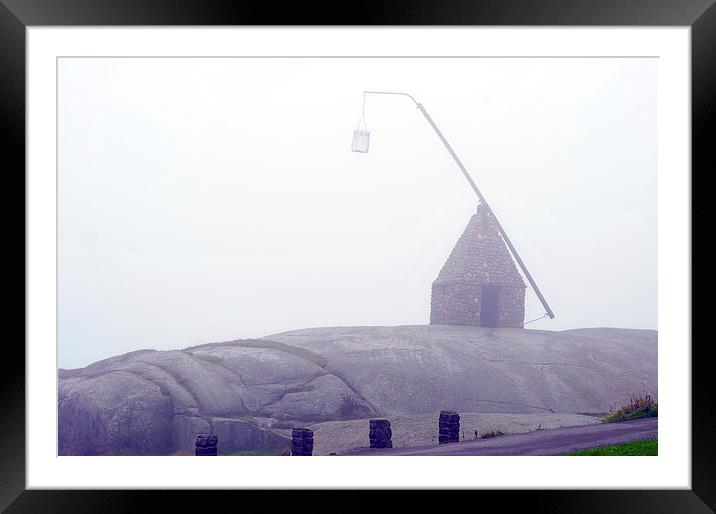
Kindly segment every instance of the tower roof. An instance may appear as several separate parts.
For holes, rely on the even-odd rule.
[[[514,263],[508,249],[501,236],[495,218],[480,204],[476,213],[471,218],[463,233],[456,244],[434,283],[441,284],[454,282],[474,284],[490,284],[506,286],[526,286]]]

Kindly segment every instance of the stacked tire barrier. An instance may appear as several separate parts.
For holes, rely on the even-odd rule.
[[[377,420],[370,420],[369,423],[370,428],[369,432],[370,444],[370,448],[392,448],[392,432],[389,420],[379,419]]]
[[[218,437],[214,435],[198,435],[196,439],[195,446],[195,456],[217,456]]]
[[[313,449],[313,431],[305,428],[294,428],[292,431],[292,446],[291,455],[298,456],[311,456]]]
[[[438,435],[439,444],[459,442],[460,418],[458,413],[451,411],[441,411],[439,419],[439,437]]]

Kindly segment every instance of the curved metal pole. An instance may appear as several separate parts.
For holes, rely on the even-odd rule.
[[[493,216],[501,235],[524,274],[543,305],[549,318],[553,319],[555,316],[541,292],[502,226],[472,178],[442,133],[421,103],[417,102],[412,96],[406,93],[398,92],[368,91],[364,91],[364,99],[366,94],[387,94],[407,96],[412,100],[427,120],[438,136],[460,169],[470,185],[489,214]]]

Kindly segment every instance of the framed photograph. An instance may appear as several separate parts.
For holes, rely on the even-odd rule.
[[[15,344],[5,378],[0,504],[10,512],[53,510],[71,499],[74,512],[133,508],[145,489],[416,489],[523,490],[499,493],[508,506],[519,501],[543,511],[708,512],[715,508],[712,382],[703,339],[692,338],[692,176],[715,168],[707,134],[715,116],[716,8],[711,1],[613,2],[387,2],[362,4],[356,13],[303,5],[280,10],[241,1],[232,9],[214,2],[120,4],[0,0],[3,116],[11,129],[2,144],[25,195],[25,347]]]

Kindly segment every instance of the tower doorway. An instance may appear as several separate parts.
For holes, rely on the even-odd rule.
[[[483,285],[481,288],[480,311],[480,324],[484,327],[495,327],[499,326],[498,306],[499,298],[499,286]]]

